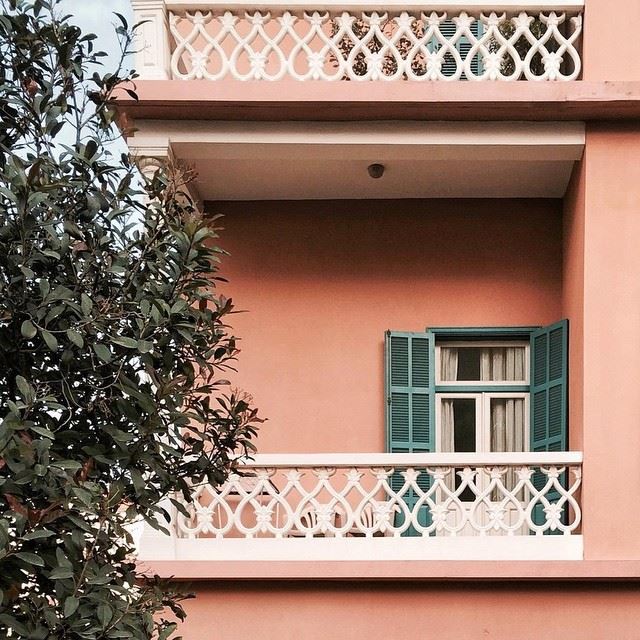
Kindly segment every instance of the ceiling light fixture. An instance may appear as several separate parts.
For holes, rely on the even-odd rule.
[[[377,163],[373,163],[375,164],[370,164],[367,168],[368,173],[370,177],[374,179],[378,179],[382,177],[384,173],[385,169],[384,165]]]

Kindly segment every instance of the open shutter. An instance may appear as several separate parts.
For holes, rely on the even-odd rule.
[[[568,446],[567,416],[568,402],[568,387],[567,383],[568,363],[568,321],[564,320],[531,333],[531,388],[530,451],[566,451]]]
[[[434,409],[434,376],[433,337],[427,333],[404,333],[387,331],[386,338],[387,434],[387,451],[392,452],[430,452],[435,450]]]
[[[433,336],[428,333],[411,333],[387,331],[385,339],[386,383],[386,403],[387,451],[398,453],[421,452],[431,452],[435,450],[435,400],[434,351]],[[391,485],[394,491],[399,491],[404,483],[404,479],[399,472],[391,477]],[[409,491],[402,497],[410,510],[415,505],[418,498],[414,491]],[[431,478],[424,472],[418,477],[418,484],[423,491],[429,490]],[[425,508],[420,510],[419,519],[421,523],[427,525],[430,521],[430,512]],[[415,529],[409,528],[405,535],[416,535]],[[396,525],[401,525],[402,521],[396,521]]]
[[[531,381],[530,450],[535,452],[542,451],[564,451],[568,449],[568,434],[567,423],[568,399],[568,321],[564,320],[531,333]],[[546,517],[542,504],[536,502],[532,516],[536,524],[544,524]],[[535,472],[532,479],[534,486],[539,490],[545,485],[547,478],[542,472]],[[551,503],[560,498],[558,492],[547,492],[546,497]],[[560,477],[560,483],[566,483],[566,473]],[[551,534],[560,532],[546,531]]]
[[[455,74],[457,65],[454,58],[450,53],[446,53],[443,60],[442,67],[443,76],[450,77]],[[445,20],[440,24],[439,29],[441,33],[446,39],[450,41],[456,33],[457,27],[455,23],[451,20]],[[471,43],[467,37],[461,36],[457,41],[455,46],[459,53],[464,63],[471,49]],[[470,25],[470,30],[477,39],[482,35],[482,24],[477,20]],[[471,65],[471,69],[474,76],[479,75],[480,71],[479,55],[475,55]],[[438,51],[442,46],[436,38],[428,49],[431,51]],[[467,80],[466,74],[462,73],[461,80]]]

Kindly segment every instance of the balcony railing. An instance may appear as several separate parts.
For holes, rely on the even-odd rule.
[[[146,532],[141,543],[141,558],[149,560],[317,559],[579,559],[582,553],[580,494],[582,453],[576,452],[551,453],[325,454],[261,455],[242,466],[241,475],[234,475],[222,487],[198,486],[193,502],[185,505],[187,515],[175,511],[170,525],[171,537]]]
[[[236,0],[185,1],[132,0],[137,19],[143,21],[141,49],[137,66],[143,78],[157,79],[254,80],[393,81],[518,80],[539,81],[576,80],[581,70],[580,39],[582,28],[581,2],[569,4],[556,0],[543,4],[479,1],[415,5],[397,0],[345,3],[329,0],[320,5],[303,0],[292,0],[288,3],[243,3]]]

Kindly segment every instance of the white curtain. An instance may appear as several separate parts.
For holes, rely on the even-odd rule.
[[[491,452],[524,452],[525,411],[523,398],[491,398]]]
[[[446,452],[454,452],[454,399],[443,399],[441,405],[441,451]]]
[[[482,349],[480,359],[480,380],[485,381],[520,381],[525,379],[525,349],[522,347],[496,347]]]
[[[491,403],[490,447],[492,452],[521,452],[525,450],[525,402],[523,398],[492,398]],[[514,469],[509,469],[503,477],[503,483],[508,490],[512,490],[516,486],[517,476]],[[504,497],[497,489],[491,499],[498,501]]]
[[[441,405],[441,451],[446,452],[454,452],[454,399],[443,399]],[[452,469],[444,478],[444,485],[451,491],[455,491],[455,474],[456,470]]]
[[[458,373],[458,349],[451,347],[442,347],[440,357],[441,364],[440,379],[443,381],[456,381]]]

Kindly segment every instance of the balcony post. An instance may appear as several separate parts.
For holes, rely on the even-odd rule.
[[[136,163],[141,173],[147,178],[151,178],[158,169],[169,166],[177,166],[183,169],[188,169],[174,154],[168,137],[164,136],[160,136],[141,145],[136,145],[136,137],[134,136],[127,141],[133,161]],[[183,186],[180,190],[190,199],[191,203],[199,212],[203,212],[203,204],[197,186],[196,181],[194,180]]]
[[[136,23],[142,23],[137,31],[136,46],[136,68],[142,80],[165,80],[170,78],[170,65],[171,55],[169,38],[168,12],[164,0],[131,0],[132,7]]]

